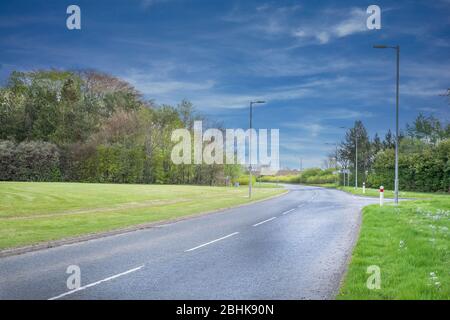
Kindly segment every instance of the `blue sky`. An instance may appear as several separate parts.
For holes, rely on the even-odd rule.
[[[158,104],[175,104],[184,99],[191,100],[199,111],[222,123],[227,128],[246,128],[248,124],[248,102],[253,99],[264,99],[269,103],[256,107],[254,114],[255,128],[280,128],[280,158],[282,166],[297,167],[302,156],[304,167],[320,166],[321,162],[333,148],[324,143],[341,141],[345,132],[339,126],[351,126],[355,120],[362,120],[372,136],[376,131],[382,135],[390,128],[394,128],[395,86],[395,50],[374,50],[371,45],[379,43],[401,46],[401,88],[400,107],[402,127],[421,111],[449,121],[450,112],[447,100],[441,96],[450,85],[450,0],[421,1],[269,1],[201,0],[55,1],[17,0],[0,2],[0,81],[4,80],[12,70],[29,70],[46,68],[69,69],[95,69],[124,78]],[[367,30],[365,9],[372,3],[382,8],[382,30]],[[82,30],[69,31],[66,27],[66,9],[72,3],[81,7]]]

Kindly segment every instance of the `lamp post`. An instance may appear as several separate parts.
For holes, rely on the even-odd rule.
[[[399,145],[399,74],[400,52],[400,46],[374,45],[373,47],[377,49],[396,49],[396,132],[395,155],[395,178],[394,182],[395,196],[395,204],[398,205],[399,181],[398,159]]]
[[[249,124],[249,172],[249,199],[251,199],[252,191],[252,156],[251,158],[252,150],[252,114],[253,104],[262,104],[266,102],[264,101],[251,101],[250,104]]]

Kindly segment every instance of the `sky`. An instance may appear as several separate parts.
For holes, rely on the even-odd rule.
[[[395,50],[372,49],[373,44],[401,45],[400,125],[405,128],[420,112],[450,121],[449,99],[441,96],[450,86],[450,0],[382,1],[343,1],[163,0],[54,1],[17,0],[0,2],[0,82],[4,83],[12,70],[28,71],[39,69],[95,69],[125,79],[158,105],[166,104],[175,105],[183,99],[191,101],[199,112],[219,122],[226,128],[248,128],[248,102],[255,99],[266,100],[267,104],[254,106],[254,128],[280,129],[280,161],[282,167],[298,168],[302,158],[303,168],[319,166],[334,147],[328,144],[343,141],[345,130],[340,127],[353,125],[355,120],[362,120],[372,138],[377,131],[382,137],[390,129],[395,129]],[[366,8],[373,3],[381,7],[381,30],[368,30]],[[81,30],[67,30],[67,6],[77,4],[81,10]]]

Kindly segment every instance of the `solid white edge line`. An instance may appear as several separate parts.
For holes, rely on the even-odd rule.
[[[187,252],[193,251],[195,250],[205,246],[216,242],[227,238],[235,235],[239,233],[240,232],[235,232],[231,234],[225,236],[211,241],[200,245],[190,249],[184,251]]]
[[[140,266],[129,270],[98,281],[94,282],[73,290],[64,293],[54,297],[47,299],[50,300],[55,300],[60,298],[88,288],[119,277],[139,270],[145,266],[143,265]]]
[[[255,227],[267,222],[272,221],[270,220],[276,219],[276,217],[272,217],[272,218],[262,221],[253,225],[253,227]]]
[[[287,211],[282,213],[282,215],[285,215],[295,210],[295,208],[291,209]]]

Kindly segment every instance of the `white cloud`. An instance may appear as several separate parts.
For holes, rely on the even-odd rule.
[[[332,11],[328,14],[337,18],[333,20],[327,20],[325,21],[316,17],[316,20],[310,21],[306,24],[292,31],[291,34],[299,39],[308,40],[315,39],[320,44],[325,44],[334,38],[340,38],[349,36],[353,34],[366,31],[366,14],[365,10],[358,8],[351,8],[343,13],[335,11]],[[336,22],[334,21],[340,19],[340,21]]]
[[[156,80],[151,77],[147,78],[137,76],[139,77],[128,77],[124,79],[129,82],[137,89],[141,92],[146,95],[153,96],[160,96],[165,94],[169,94],[180,91],[201,91],[208,90],[214,87],[214,81],[210,80],[196,82],[194,81],[186,81],[164,80]]]
[[[332,33],[339,37],[344,37],[356,33],[363,32],[367,30],[366,26],[366,22],[367,16],[365,11],[361,9],[353,8],[351,10],[350,17],[340,22],[332,27]]]
[[[265,3],[257,7],[253,10],[242,10],[239,6],[235,6],[232,11],[225,15],[221,20],[232,23],[239,24],[239,31],[248,34],[257,34],[261,36],[267,36],[272,37],[277,35],[287,34],[289,31],[290,23],[293,18],[293,14],[303,8],[299,5],[285,6],[276,6],[272,4]]]

